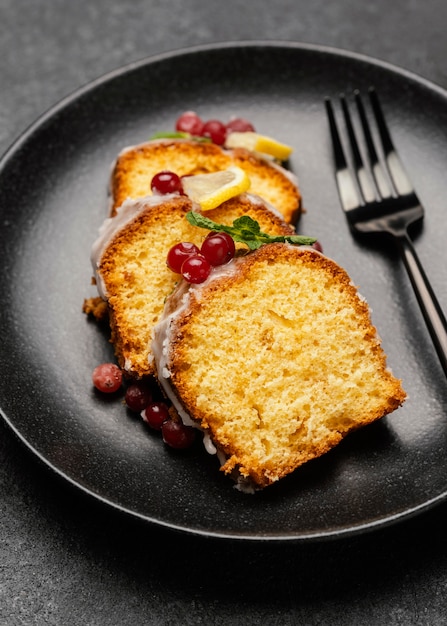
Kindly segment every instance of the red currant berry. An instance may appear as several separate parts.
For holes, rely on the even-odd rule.
[[[169,269],[176,273],[180,274],[182,270],[182,266],[185,260],[191,256],[199,254],[199,248],[195,244],[188,242],[182,242],[173,246],[169,251],[167,257],[167,265]]]
[[[138,413],[142,411],[152,400],[152,394],[149,388],[144,383],[139,382],[131,384],[127,389],[125,396],[125,401],[128,408],[133,411]]]
[[[225,141],[227,132],[226,127],[223,123],[218,120],[210,120],[204,123],[201,135],[210,139],[214,143],[218,145],[223,145]]]
[[[177,422],[172,419],[164,422],[161,429],[162,433],[163,441],[172,448],[181,449],[187,448],[191,446],[195,439],[195,431],[192,427],[183,425],[183,423]]]
[[[233,132],[254,132],[255,129],[251,122],[243,118],[234,118],[229,121],[226,126],[228,133]]]
[[[190,283],[198,284],[204,282],[210,274],[211,270],[211,266],[208,260],[204,256],[197,254],[187,258],[184,262],[181,269],[182,276]]]
[[[201,253],[213,267],[228,263],[235,255],[235,244],[233,238],[226,233],[210,233],[203,242],[201,248]]]
[[[177,131],[190,133],[192,135],[201,136],[203,128],[203,122],[199,116],[193,111],[184,112],[177,120],[175,127]]]
[[[118,366],[112,363],[105,363],[100,365],[99,365],[93,370],[92,377],[93,385],[100,391],[106,393],[114,393],[121,387],[122,381],[122,371]]]
[[[312,244],[312,246],[313,248],[322,253],[323,252],[323,248],[320,242],[318,241],[317,241]]]
[[[166,194],[175,193],[182,193],[183,189],[181,180],[179,176],[173,172],[166,170],[158,173],[152,178],[151,185],[151,189],[153,193],[162,195]]]
[[[166,404],[162,402],[150,402],[146,407],[141,413],[141,416],[146,423],[152,428],[156,430],[161,430],[162,426],[165,421],[170,420],[169,410]]]

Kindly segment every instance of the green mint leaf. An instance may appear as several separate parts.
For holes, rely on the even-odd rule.
[[[259,223],[248,215],[244,215],[236,219],[233,223],[233,227],[242,231],[246,231],[248,233],[252,233],[255,235],[261,232]]]
[[[275,236],[262,232],[257,221],[246,215],[240,217],[233,221],[233,225],[229,226],[217,223],[202,214],[194,211],[187,212],[186,218],[191,225],[218,232],[224,232],[232,236],[235,241],[247,245],[250,250],[256,250],[265,243],[284,242],[297,245],[311,245],[316,242],[316,238],[299,235],[288,235],[284,236],[280,235]]]
[[[192,135],[188,132],[176,131],[161,131],[153,134],[150,138],[150,140],[163,139],[187,139],[199,142],[210,143],[211,139],[207,137],[203,137]]]
[[[174,138],[190,139],[191,137],[190,133],[177,131],[173,132],[167,131],[161,131],[153,134],[150,138],[150,140],[156,139],[169,138]]]
[[[317,241],[317,239],[313,237],[304,236],[300,235],[295,235],[291,236],[286,236],[284,240],[288,243],[299,245],[306,245],[310,246],[311,245]]]
[[[210,138],[201,136],[191,135],[190,139],[199,143],[212,143],[212,141]]]
[[[219,226],[217,223],[211,220],[205,216],[201,214],[194,211],[189,211],[186,216],[187,219],[191,225],[212,230]]]

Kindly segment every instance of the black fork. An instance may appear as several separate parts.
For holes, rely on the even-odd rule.
[[[346,159],[331,101],[326,99],[326,106],[334,152],[337,185],[342,206],[352,231],[356,233],[385,233],[392,236],[399,249],[427,326],[444,371],[447,376],[447,322],[419,259],[408,232],[410,226],[423,219],[424,210],[405,171],[394,146],[375,90],[370,88],[369,93],[371,107],[373,112],[381,142],[385,167],[377,153],[361,96],[357,90],[354,94],[357,111],[363,133],[368,159],[366,163],[361,154],[347,100],[343,95],[340,100],[352,154],[351,165]]]

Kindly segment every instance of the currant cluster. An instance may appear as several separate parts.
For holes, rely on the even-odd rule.
[[[195,244],[188,242],[182,242],[175,245],[169,250],[167,257],[167,266],[174,272],[183,276],[188,283],[198,284],[204,282],[209,276],[213,268],[227,263],[235,256],[235,244],[233,238],[226,233],[212,231],[207,236],[199,249]]]
[[[174,421],[170,416],[168,407],[165,402],[154,400],[152,394],[145,383],[139,382],[135,382],[128,387],[125,397],[125,401],[129,409],[140,414],[143,420],[153,429],[161,432],[163,441],[172,448],[183,449],[191,446],[195,439],[195,430],[181,422]]]
[[[226,124],[219,120],[215,119],[204,121],[193,111],[186,111],[177,119],[175,127],[177,131],[189,133],[194,136],[207,138],[217,145],[224,145],[227,135],[231,132],[245,132],[249,131],[254,132],[255,128],[249,121],[243,118],[234,118]]]
[[[191,446],[195,439],[195,433],[194,429],[172,419],[169,413],[169,409],[166,403],[155,398],[154,393],[147,382],[137,381],[128,386],[125,393],[125,403],[132,412],[140,414],[142,418],[149,427],[161,433],[164,442],[172,448],[183,449]],[[121,369],[113,363],[103,363],[95,368],[92,375],[92,380],[95,388],[104,393],[115,393],[122,387],[123,377]]]

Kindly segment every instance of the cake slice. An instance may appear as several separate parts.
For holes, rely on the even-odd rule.
[[[149,196],[136,201],[126,201],[119,209],[115,217],[106,220],[92,249],[92,261],[97,286],[101,297],[107,302],[111,332],[111,338],[119,365],[129,376],[140,378],[153,374],[154,370],[150,347],[151,333],[163,310],[165,300],[174,288],[180,277],[167,268],[166,259],[169,249],[178,242],[187,241],[200,245],[208,231],[201,230],[189,224],[185,217],[189,210],[199,210],[186,195]],[[220,223],[229,224],[242,215],[248,215],[257,220],[265,231],[274,234],[290,234],[295,231],[260,199],[252,195],[244,194],[233,198],[206,213],[208,217]]]
[[[279,480],[304,463],[329,451],[349,433],[378,419],[399,407],[406,397],[401,384],[386,366],[386,359],[366,302],[358,293],[346,272],[334,262],[312,248],[273,243],[265,245],[213,272],[204,284],[189,286],[182,281],[167,301],[163,319],[155,326],[153,348],[159,380],[183,421],[202,428],[208,447],[217,450],[224,473],[232,475],[242,489],[261,489]]]
[[[111,215],[114,216],[119,206],[127,199],[137,199],[151,194],[150,184],[154,175],[163,170],[170,170],[181,176],[208,173],[226,169],[232,166],[238,166],[249,175],[251,182],[250,192],[260,196],[277,209],[288,223],[295,223],[298,219],[301,207],[301,197],[295,176],[281,166],[248,150],[240,148],[227,151],[215,144],[190,140],[165,139],[151,141],[123,150],[118,156],[113,168],[111,179]]]

